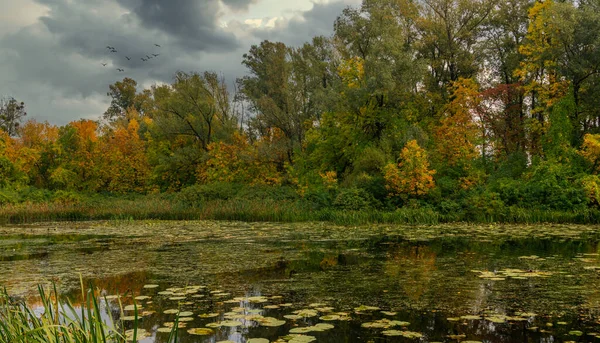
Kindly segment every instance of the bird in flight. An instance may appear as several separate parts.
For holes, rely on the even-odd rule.
[[[162,47],[158,44],[153,44],[157,47]]]
[[[151,59],[153,58],[147,55],[146,56],[147,59]]]
[[[142,56],[141,60],[143,61],[147,61],[147,59],[144,59]]]
[[[151,54],[155,57],[157,57],[161,54]]]
[[[116,69],[120,72],[124,72],[124,69],[118,68]]]
[[[101,62],[102,66],[106,66],[108,64],[106,63],[102,63]]]
[[[110,46],[106,46],[106,48],[110,50],[114,50],[115,48]]]
[[[131,60],[131,58],[127,56],[125,56],[127,60]]]

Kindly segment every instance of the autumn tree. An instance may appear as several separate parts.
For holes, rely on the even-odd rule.
[[[46,122],[38,122],[35,120],[28,120],[19,130],[19,136],[17,140],[20,147],[20,162],[22,170],[28,175],[29,183],[41,188],[46,188],[50,186],[49,173],[57,165],[60,152],[57,142],[59,137],[59,128]]]
[[[117,127],[110,135],[102,137],[99,148],[102,158],[100,170],[102,181],[106,185],[106,189],[112,192],[119,193],[144,193],[149,190],[150,176],[151,171],[146,152],[146,143],[139,135],[139,129],[140,125],[136,119],[131,119],[126,126]]]
[[[597,174],[600,169],[600,134],[586,134],[584,137],[584,142],[579,153],[590,163],[592,171]]]
[[[400,160],[399,164],[393,163],[388,164],[384,169],[384,175],[386,183],[386,188],[391,196],[399,196],[404,198],[413,197],[422,197],[435,187],[435,183],[433,177],[435,170],[429,169],[429,164],[426,151],[419,146],[416,140],[412,140],[407,143],[400,155]]]
[[[96,121],[83,119],[78,121],[74,121],[59,129],[59,137],[57,142],[60,150],[60,157],[56,167],[50,173],[50,180],[53,186],[57,188],[96,191],[100,183],[98,165],[98,160],[102,158],[98,152],[98,124]]]
[[[436,148],[439,160],[451,167],[467,164],[478,155],[475,148],[476,142],[478,136],[477,127],[473,121],[473,115],[480,101],[478,87],[474,80],[470,79],[460,79],[452,83],[451,98],[453,100],[444,107],[440,124],[435,131]]]

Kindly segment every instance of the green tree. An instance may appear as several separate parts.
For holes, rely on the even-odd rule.
[[[0,130],[4,131],[13,137],[17,135],[20,126],[23,119],[27,114],[25,110],[25,106],[24,102],[19,102],[13,98],[8,98],[4,99],[0,99]]]

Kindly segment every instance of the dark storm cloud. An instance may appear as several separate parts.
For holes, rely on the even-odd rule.
[[[234,10],[247,10],[250,5],[259,1],[257,0],[222,0],[222,2],[230,8]]]
[[[298,14],[294,19],[278,19],[274,28],[255,29],[238,21],[222,26],[217,22],[223,18],[219,12],[229,7],[242,11],[255,0],[223,0],[220,7],[217,0],[84,0],[35,0],[47,8],[42,17],[27,26],[7,32],[0,32],[0,96],[12,96],[26,103],[30,117],[62,124],[84,117],[89,118],[99,117],[107,107],[110,100],[106,95],[109,85],[126,77],[134,78],[140,86],[148,86],[156,82],[171,82],[175,71],[201,71],[210,70],[222,73],[229,83],[246,72],[241,64],[242,56],[251,46],[263,39],[280,40],[291,45],[309,41],[313,35],[331,35],[333,21],[344,6],[341,2],[323,5],[316,4],[312,10]],[[140,59],[154,53],[161,55],[145,62]],[[118,49],[118,53],[112,53],[106,49],[107,44]],[[126,72],[118,72],[116,68],[123,68]]]
[[[236,37],[231,33],[225,31],[220,27],[218,22],[220,7],[219,0],[117,0],[121,5],[134,13],[141,21],[144,27],[150,30],[160,30],[178,39],[183,47],[194,50],[213,51],[228,51],[236,48],[238,43]],[[239,0],[233,2],[242,5],[245,1]]]

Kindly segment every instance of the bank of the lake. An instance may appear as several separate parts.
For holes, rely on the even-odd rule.
[[[458,208],[453,211],[444,211],[428,206],[407,206],[395,209],[383,208],[348,209],[331,206],[323,206],[302,200],[241,198],[208,200],[200,200],[193,203],[185,202],[176,196],[153,195],[141,196],[107,196],[95,195],[90,197],[82,196],[70,197],[66,199],[27,201],[3,204],[0,208],[0,224],[21,224],[54,221],[83,221],[106,220],[124,221],[139,220],[229,220],[253,222],[297,222],[322,221],[340,225],[391,224],[409,224],[413,225],[467,222],[476,223],[512,223],[516,224],[551,223],[595,224],[600,223],[600,209],[556,210],[533,208],[524,208],[515,206],[492,209],[480,208]]]

